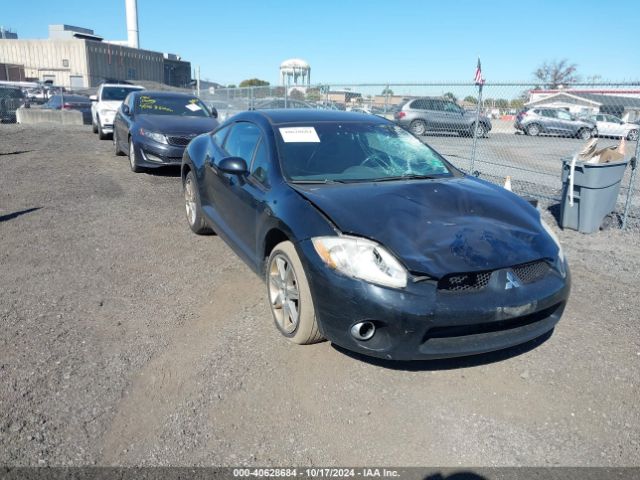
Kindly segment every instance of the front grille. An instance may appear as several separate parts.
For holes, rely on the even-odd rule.
[[[546,276],[551,266],[544,260],[539,261],[533,262],[513,267],[512,270],[523,284],[530,284],[535,282]]]
[[[478,272],[458,274],[448,275],[439,280],[438,285],[438,289],[452,292],[475,291],[483,289],[487,286],[492,272],[488,271],[486,272]]]
[[[191,140],[196,136],[194,135],[191,135],[187,136],[167,136],[167,140],[169,144],[177,146],[184,146],[188,145]]]
[[[493,271],[486,271],[482,272],[459,273],[447,275],[441,278],[438,283],[438,290],[455,293],[479,291],[487,287]],[[542,260],[532,262],[511,267],[512,270],[522,284],[531,284],[541,279],[547,275],[551,267],[547,262]]]

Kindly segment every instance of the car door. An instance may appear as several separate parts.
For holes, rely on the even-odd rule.
[[[607,135],[616,136],[616,137],[621,136],[626,136],[626,132],[622,122],[619,118],[612,115],[604,115],[606,121],[607,127]]]
[[[253,263],[255,259],[255,220],[256,216],[255,203],[250,196],[256,191],[244,188],[248,182],[246,178],[222,172],[218,167],[223,158],[232,156],[243,158],[249,167],[252,164],[254,153],[261,138],[261,129],[251,122],[241,121],[232,124],[229,132],[215,132],[224,134],[224,142],[219,147],[214,135],[211,154],[205,160],[206,204],[203,208],[234,246],[238,254]]]
[[[557,110],[556,112],[558,128],[558,132],[562,134],[568,134],[573,135],[578,131],[579,127],[576,122],[575,117],[568,112],[564,110]]]
[[[445,111],[444,106],[446,102],[442,100],[436,99],[428,99],[427,103],[429,123],[432,127],[430,127],[434,130],[441,131],[449,129],[450,118]]]
[[[443,107],[443,114],[446,118],[446,123],[447,129],[454,131],[460,131],[468,129],[463,120],[464,114],[463,110],[455,103],[450,101],[445,101]]]
[[[114,124],[113,128],[118,145],[121,151],[128,152],[128,141],[129,131],[134,109],[134,95],[130,94],[125,99],[123,103],[120,107],[114,119]],[[129,107],[129,114],[124,114],[123,109],[124,104]]]

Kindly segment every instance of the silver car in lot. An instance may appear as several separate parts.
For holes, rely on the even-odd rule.
[[[514,126],[517,130],[524,132],[527,135],[536,136],[542,134],[551,134],[575,137],[583,139],[587,139],[598,134],[596,123],[587,119],[579,119],[564,109],[556,108],[548,108],[538,107],[521,111],[516,115]]]
[[[476,111],[466,111],[450,99],[437,97],[424,97],[411,100],[403,104],[394,114],[394,120],[401,126],[408,129],[415,135],[424,135],[429,132],[452,132],[467,136],[473,136],[476,132],[478,137],[483,137],[491,130],[492,126],[488,117],[481,114],[476,131]]]

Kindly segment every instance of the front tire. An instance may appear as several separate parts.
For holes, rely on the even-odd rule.
[[[537,124],[531,124],[526,127],[525,132],[527,135],[532,136],[536,136],[540,135],[541,131],[541,127]]]
[[[135,146],[132,138],[130,138],[129,141],[129,159],[131,171],[135,173],[139,173],[143,171],[143,170],[137,163],[136,155],[135,150]]]
[[[212,230],[206,226],[202,212],[195,175],[192,171],[189,171],[186,177],[183,185],[183,189],[185,201],[185,205],[187,220],[190,227],[193,232],[200,235],[208,234],[212,233]]]
[[[487,129],[484,124],[480,122],[477,126],[477,130],[474,123],[471,127],[470,134],[471,137],[477,136],[477,138],[481,138],[485,136],[487,132]]]
[[[630,130],[627,135],[627,140],[632,141],[637,141],[638,139],[638,130],[636,129],[632,130]]]
[[[410,130],[414,135],[421,136],[425,135],[427,131],[427,127],[426,123],[422,120],[415,120],[411,122],[410,126]]]
[[[103,132],[102,127],[100,121],[100,120],[98,117],[97,128],[98,132],[98,136],[100,140],[104,140],[108,138],[109,134]]]
[[[92,121],[92,130],[94,134],[98,133],[98,128],[95,122],[96,121]]]
[[[592,132],[590,129],[584,128],[579,130],[576,136],[580,139],[584,140],[588,139],[592,137]]]
[[[124,154],[121,150],[118,144],[118,141],[115,128],[114,126],[114,130],[112,138],[114,153],[115,156],[123,156]]]
[[[266,275],[267,293],[271,310],[276,326],[281,333],[291,341],[298,344],[310,344],[320,342],[324,338],[319,330],[308,281],[301,262],[294,246],[291,242],[287,241],[278,244],[272,251],[267,262]]]

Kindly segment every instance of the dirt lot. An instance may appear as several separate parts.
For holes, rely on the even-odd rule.
[[[177,173],[131,174],[126,158],[111,155],[111,142],[97,140],[88,127],[69,127],[0,125],[0,427],[0,465],[330,465],[587,465],[628,466],[640,464],[640,299],[635,289],[640,279],[640,246],[638,235],[609,231],[587,236],[567,231],[561,233],[573,272],[573,292],[567,311],[551,338],[504,352],[470,359],[403,364],[376,362],[344,353],[327,342],[307,347],[293,346],[275,331],[266,302],[264,286],[218,237],[195,237],[186,226]]]

